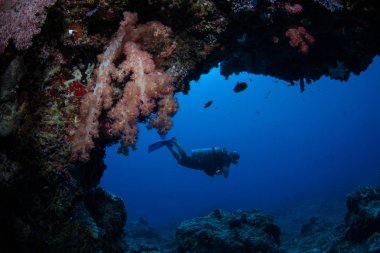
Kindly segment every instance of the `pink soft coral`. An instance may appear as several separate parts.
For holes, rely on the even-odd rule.
[[[171,85],[173,79],[173,75],[164,72],[155,66],[150,54],[142,50],[139,45],[133,42],[127,42],[124,48],[124,52],[127,58],[114,71],[114,75],[120,78],[120,72],[123,72],[122,76],[131,74],[131,81],[127,82],[122,99],[117,104],[108,114],[113,121],[112,132],[115,135],[121,134],[124,146],[132,145],[136,143],[137,130],[136,123],[139,116],[149,116],[158,105],[160,114],[174,115],[177,109],[172,109],[170,113],[166,107],[177,108],[177,101],[172,97],[174,89]],[[152,123],[152,126],[158,128],[160,133],[166,133],[171,125],[170,117],[165,117],[165,121],[160,124]],[[162,103],[159,101],[169,101]],[[171,105],[166,105],[168,103]]]
[[[290,39],[289,44],[293,47],[298,47],[300,53],[305,55],[308,54],[310,45],[314,44],[315,40],[314,38],[304,27],[300,26],[301,27],[294,28],[290,28],[286,31],[285,35]]]
[[[10,39],[13,39],[17,49],[22,50],[29,48],[32,44],[33,36],[39,33],[46,18],[46,9],[54,4],[57,0],[0,0],[0,53],[2,53],[6,47]]]
[[[157,22],[149,22],[148,24],[136,26],[137,15],[126,11],[125,18],[121,23],[119,29],[104,53],[98,57],[100,64],[96,71],[96,81],[92,91],[84,96],[81,108],[79,124],[73,147],[74,158],[78,158],[84,161],[88,160],[90,151],[94,146],[93,137],[98,137],[98,130],[99,126],[98,119],[103,109],[108,111],[110,123],[107,132],[115,137],[121,136],[123,148],[135,145],[138,131],[137,124],[140,117],[148,117],[158,108],[157,117],[151,117],[150,126],[157,128],[159,133],[165,134],[172,125],[170,117],[174,115],[178,107],[177,100],[173,97],[174,89],[172,85],[175,78],[173,74],[165,72],[156,66],[150,54],[142,49],[139,41],[155,41],[162,37],[167,40],[170,29]],[[120,101],[115,102],[111,82],[115,82],[125,87]],[[123,57],[125,59],[116,67],[114,61]],[[147,34],[147,29],[155,32]],[[127,82],[123,83],[126,78]]]

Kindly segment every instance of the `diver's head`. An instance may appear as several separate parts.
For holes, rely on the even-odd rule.
[[[238,164],[237,163],[240,158],[240,156],[237,151],[233,150],[235,151],[231,151],[229,155],[230,155],[231,162],[234,164]]]

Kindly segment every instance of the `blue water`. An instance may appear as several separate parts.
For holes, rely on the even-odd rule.
[[[239,151],[241,158],[237,165],[231,165],[230,176],[226,179],[221,176],[210,177],[201,171],[188,169],[178,165],[167,149],[163,148],[151,153],[147,152],[148,145],[160,139],[154,130],[149,131],[141,124],[137,150],[126,157],[116,153],[117,146],[107,149],[106,163],[108,167],[100,185],[124,199],[129,222],[144,216],[153,226],[164,228],[175,227],[181,220],[205,215],[215,208],[222,208],[227,210],[246,209],[260,209],[269,213],[296,205],[317,200],[335,201],[343,206],[345,196],[359,186],[379,184],[380,167],[380,58],[377,58],[361,76],[351,75],[348,82],[341,82],[325,77],[307,87],[302,94],[298,86],[290,86],[285,82],[270,77],[241,73],[225,80],[216,68],[192,83],[189,95],[177,94],[180,105],[180,109],[174,119],[174,126],[167,137],[175,137],[190,155],[191,149],[218,146]],[[233,89],[237,81],[246,81],[249,87],[241,93],[234,93]],[[204,103],[213,99],[213,104],[208,108],[204,108]]]

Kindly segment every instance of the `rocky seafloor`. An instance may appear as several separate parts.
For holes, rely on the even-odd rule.
[[[183,221],[172,236],[163,237],[143,218],[134,223],[127,226],[127,241],[129,245],[127,252],[132,253],[154,252],[171,253],[219,253],[223,252],[242,253],[318,253],[326,252],[333,253],[380,253],[380,187],[367,187],[356,190],[347,196],[346,204],[347,210],[345,216],[340,219],[333,213],[334,218],[329,217],[327,213],[319,217],[311,216],[305,224],[294,224],[295,227],[299,225],[298,230],[291,233],[283,232],[280,226],[276,224],[276,220],[269,215],[257,210],[228,212],[218,209],[205,216]],[[309,214],[304,210],[299,210],[299,214],[304,218]],[[282,219],[294,220],[295,216]]]

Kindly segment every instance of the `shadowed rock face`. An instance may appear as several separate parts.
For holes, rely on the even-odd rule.
[[[49,8],[47,18],[41,32],[33,37],[33,45],[25,51],[18,51],[11,41],[0,56],[0,201],[7,204],[1,205],[0,220],[0,235],[5,243],[0,245],[0,250],[37,251],[46,252],[52,249],[64,248],[69,244],[80,251],[107,251],[111,245],[122,245],[122,231],[115,222],[111,222],[113,229],[101,221],[107,211],[112,217],[114,212],[121,225],[125,220],[120,200],[115,201],[112,196],[94,189],[101,179],[105,166],[103,162],[105,145],[118,142],[118,137],[110,137],[108,133],[110,123],[104,109],[99,116],[99,135],[86,163],[72,160],[73,139],[77,128],[79,110],[82,98],[95,79],[94,71],[99,63],[97,57],[109,44],[111,38],[117,30],[124,11],[137,12],[141,24],[153,20],[161,22],[172,31],[164,40],[139,41],[143,50],[151,55],[157,67],[176,76],[176,91],[188,92],[190,80],[194,80],[220,62],[222,74],[226,76],[242,71],[269,75],[299,84],[302,91],[306,83],[325,75],[345,81],[351,73],[360,74],[379,52],[380,38],[378,29],[380,5],[379,1],[359,0],[342,0],[340,9],[332,12],[318,3],[332,1],[302,1],[302,11],[296,6],[282,1],[208,0],[197,1],[183,0],[156,0],[78,1],[60,0]],[[112,90],[115,101],[119,100],[122,87],[112,83]],[[72,236],[67,235],[77,227],[77,231],[91,231],[81,233],[81,243]],[[123,247],[115,246],[111,252],[121,252]],[[10,7],[0,3],[0,12]],[[351,236],[359,232],[360,228],[347,233]],[[100,203],[106,203],[109,208],[101,208]],[[80,250],[84,240],[87,248]],[[147,120],[143,117],[137,120]]]
[[[257,211],[243,211],[230,213],[217,209],[209,215],[204,217],[196,218],[192,220],[182,222],[176,232],[176,240],[178,252],[209,252],[213,253],[220,252],[258,252],[279,253],[284,252],[279,248],[280,240],[280,228],[273,223],[271,218]]]

